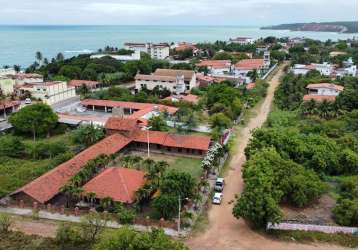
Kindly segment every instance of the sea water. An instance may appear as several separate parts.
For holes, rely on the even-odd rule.
[[[83,53],[90,53],[108,45],[114,47],[122,47],[125,42],[178,42],[182,41],[193,42],[213,42],[217,40],[227,40],[234,37],[243,36],[257,38],[269,36],[284,37],[305,37],[322,40],[330,39],[334,40],[351,38],[358,35],[358,34],[344,34],[320,32],[293,32],[285,30],[262,30],[258,27],[226,26],[34,26],[0,26],[0,66],[17,64],[26,67],[35,61],[35,55],[36,51],[42,52],[43,56],[50,59],[60,52],[67,58]]]

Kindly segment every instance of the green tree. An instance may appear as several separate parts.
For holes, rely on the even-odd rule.
[[[35,141],[37,135],[45,134],[49,132],[57,124],[58,118],[51,108],[51,107],[45,104],[35,104],[24,107],[17,112],[12,114],[9,119],[10,123],[14,126],[14,128],[22,132],[26,133],[31,132],[33,136],[33,140]]]
[[[103,231],[107,223],[107,218],[102,218],[99,213],[95,212],[91,212],[81,218],[80,229],[80,233],[81,237],[84,241],[88,243],[92,243],[96,242],[98,238]]]
[[[179,207],[178,200],[179,198],[174,195],[170,194],[161,194],[160,196],[154,199],[153,203],[153,207],[155,211],[156,214],[155,214],[158,219],[160,218],[169,219],[173,218],[178,212]]]
[[[37,60],[39,65],[41,65],[41,62],[43,58],[42,53],[39,51],[37,51],[35,55],[36,59]]]
[[[74,131],[73,136],[73,141],[86,147],[90,146],[94,144],[98,141],[102,139],[105,135],[103,127],[99,127],[92,124],[88,125],[82,125]]]
[[[161,182],[160,189],[163,194],[165,194],[179,196],[183,199],[189,198],[189,199],[193,197],[195,192],[196,182],[194,178],[188,173],[171,170],[163,177]]]
[[[214,129],[217,128],[222,131],[223,130],[231,127],[232,126],[232,122],[229,117],[222,113],[217,113],[213,115],[210,118],[211,127]]]
[[[11,226],[13,222],[11,217],[8,214],[0,213],[0,233],[5,233],[9,232],[10,228],[10,226]]]
[[[337,205],[333,210],[334,216],[337,223],[344,226],[353,226],[357,227],[358,225],[358,198],[354,198],[356,199],[343,199],[339,200]]]
[[[169,128],[163,116],[161,115],[157,116],[153,116],[153,117],[149,119],[149,124],[150,130],[155,131],[168,131],[169,129]]]

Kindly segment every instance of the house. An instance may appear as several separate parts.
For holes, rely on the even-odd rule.
[[[32,204],[36,202],[40,204],[63,204],[63,196],[61,193],[61,188],[86,165],[87,162],[101,155],[112,155],[129,150],[146,151],[148,150],[165,154],[183,155],[202,158],[208,151],[210,144],[210,137],[206,136],[177,135],[164,132],[142,130],[132,120],[115,117],[111,117],[105,126],[107,130],[107,137],[79,153],[71,159],[54,168],[16,191],[9,196],[16,201],[22,201],[27,204]],[[95,192],[99,198],[109,194],[113,198],[129,203],[134,202],[133,192],[144,183],[142,173],[109,168],[102,171],[82,188],[87,192]],[[128,194],[119,194],[127,188]]]
[[[84,196],[92,193],[96,194],[96,199],[102,199],[108,197],[112,198],[113,202],[119,202],[127,204],[131,204],[135,202],[136,198],[136,191],[142,187],[145,183],[145,172],[137,170],[120,167],[110,167],[106,168],[91,180],[83,186]]]
[[[141,58],[140,52],[139,50],[135,50],[132,54],[128,55],[124,55],[108,54],[99,54],[91,55],[90,59],[94,59],[106,57],[110,57],[122,62],[134,61],[142,59]]]
[[[337,77],[341,77],[348,76],[356,77],[357,75],[357,67],[354,63],[352,58],[348,58],[348,60],[344,61],[343,64],[343,68],[339,68],[335,70],[335,73]]]
[[[165,43],[156,43],[158,44],[152,43],[125,43],[124,45],[126,50],[131,50],[137,53],[144,52],[148,54],[154,59],[165,59],[169,56],[170,52],[170,48],[169,44]]]
[[[249,45],[254,44],[255,40],[253,38],[245,37],[239,37],[231,39],[230,38],[229,42],[234,44],[245,45]]]
[[[207,67],[207,68],[209,72],[208,73],[213,76],[218,76],[231,74],[232,70],[232,64],[230,60],[204,60],[199,63],[195,65],[198,67]]]
[[[85,80],[71,80],[68,82],[68,86],[76,88],[76,90],[84,85],[89,89],[95,89],[99,87],[100,87],[101,84],[97,81]]]
[[[207,87],[215,82],[215,81],[214,77],[207,75],[202,74],[204,73],[198,73],[196,74],[197,80],[197,85],[200,87]]]
[[[312,100],[319,101],[323,101],[325,100],[330,101],[334,101],[339,94],[344,90],[344,87],[342,86],[337,85],[328,83],[320,83],[316,84],[310,84],[305,87],[308,89],[309,93],[303,97],[303,100],[306,101]]]
[[[192,88],[196,87],[196,75],[194,71],[190,70],[183,70],[161,69],[157,69],[154,73],[149,75],[139,74],[135,75],[135,85],[136,91],[140,91],[141,89],[145,88],[152,91],[155,87],[163,88],[167,89],[173,93],[180,94],[190,91]]]
[[[344,87],[342,86],[337,85],[329,83],[320,83],[316,84],[310,84],[305,87],[309,90],[309,94],[314,95],[336,96],[338,96],[344,89]]]
[[[296,75],[305,75],[309,72],[313,70],[315,70],[319,71],[321,75],[326,76],[330,76],[333,74],[334,70],[334,66],[326,62],[322,63],[324,64],[312,64],[308,65],[300,64],[296,64],[292,67],[291,72]]]
[[[195,95],[189,94],[185,94],[183,95],[172,95],[168,97],[167,97],[163,100],[168,100],[174,102],[180,102],[178,101],[187,102],[196,105],[199,101],[199,97]]]
[[[264,74],[263,73],[267,70],[268,70],[269,66],[265,59],[246,59],[239,61],[234,67],[234,73],[236,77],[240,77],[245,78],[243,83],[247,83],[251,82],[251,80],[249,76],[248,78],[248,73],[252,71],[256,70],[259,76]]]
[[[51,105],[68,99],[76,96],[75,87],[68,87],[66,82],[62,81],[54,81],[52,82],[27,83],[19,87],[18,86],[18,91],[21,96],[27,92],[31,93],[31,97],[37,98],[41,100],[46,104]]]
[[[255,88],[256,87],[256,83],[250,83],[246,85],[246,90],[251,90]]]

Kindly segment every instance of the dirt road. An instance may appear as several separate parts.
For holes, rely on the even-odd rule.
[[[241,131],[240,138],[235,155],[230,162],[230,169],[226,178],[226,185],[224,193],[224,202],[219,206],[212,206],[208,213],[209,221],[209,225],[207,231],[188,239],[185,243],[193,250],[284,250],[331,250],[346,249],[346,248],[324,244],[307,245],[292,243],[276,241],[252,231],[245,223],[242,219],[238,220],[232,215],[233,204],[229,202],[235,199],[235,194],[241,193],[243,189],[243,181],[241,177],[241,168],[245,160],[244,150],[248,143],[251,136],[251,131],[256,128],[261,127],[265,121],[270,110],[274,95],[274,91],[279,84],[279,80],[283,73],[283,64],[270,82],[267,96],[258,111],[257,115],[251,119],[246,127]]]

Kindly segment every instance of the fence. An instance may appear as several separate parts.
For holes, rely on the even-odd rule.
[[[261,79],[265,80],[277,67],[278,65],[276,62],[276,64],[272,66],[269,70]]]
[[[352,227],[332,226],[319,225],[309,224],[301,224],[287,223],[283,222],[283,223],[274,224],[270,223],[268,223],[267,228],[267,230],[280,230],[289,231],[293,230],[306,231],[310,231],[321,232],[329,234],[341,233],[350,234],[358,234],[358,228],[356,227]]]

